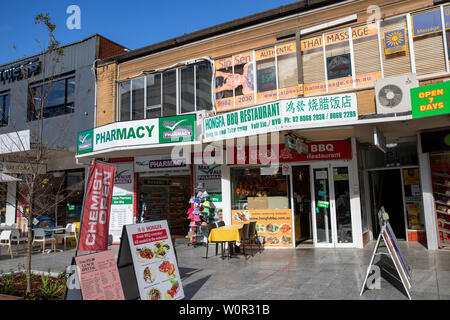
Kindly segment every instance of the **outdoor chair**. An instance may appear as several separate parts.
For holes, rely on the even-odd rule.
[[[11,244],[11,230],[4,230],[6,231],[2,231],[0,235],[0,247],[6,246],[9,248],[10,256],[11,254],[11,259],[13,259],[13,256]]]
[[[59,239],[63,239],[64,241],[64,251],[66,248],[66,243],[67,239],[69,239],[74,238],[77,243],[76,227],[74,224],[70,223],[68,224],[67,224],[65,228],[64,233],[58,234],[54,234],[55,240]]]
[[[258,241],[258,237],[256,227],[256,222],[254,221],[249,223],[249,236],[248,236],[251,248],[251,252],[253,257],[253,252],[252,248],[253,248],[252,244],[258,245],[258,251],[261,252],[261,245],[259,239]]]
[[[33,237],[33,241],[32,245],[33,245],[37,242],[41,242],[42,244],[43,251],[41,252],[45,253],[45,245],[47,241],[51,241],[54,248],[55,248],[55,239],[53,236],[47,237],[46,234],[45,230],[44,230],[40,228],[36,228],[38,229],[33,229],[34,236]]]
[[[244,223],[241,232],[241,239],[240,243],[242,246],[242,250],[245,258],[246,258],[247,260],[248,256],[245,251],[246,244],[248,244],[250,243],[249,236],[249,223],[246,223],[245,225]]]
[[[18,229],[13,229],[11,232],[11,242],[16,242],[18,246],[22,241],[24,245],[27,240],[27,237],[21,237],[20,230]]]
[[[212,229],[216,228],[215,224],[213,223],[212,223],[205,226],[201,226],[202,233],[205,235],[206,239],[206,255],[205,257],[207,260],[208,256],[209,242],[208,238],[210,233]],[[216,252],[215,250],[216,256],[218,253],[218,245],[221,244],[222,257],[223,255],[223,243],[221,242],[213,241],[215,242],[211,242],[216,244]]]

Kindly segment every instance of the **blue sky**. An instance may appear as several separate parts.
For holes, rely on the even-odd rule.
[[[39,13],[48,13],[56,25],[55,36],[64,45],[87,37],[95,33],[100,34],[130,49],[135,49],[242,17],[295,2],[295,0],[236,0],[218,1],[196,0],[152,0],[142,1],[94,0],[69,1],[63,0],[43,0],[39,1],[31,0],[1,0],[0,5],[0,65],[39,52],[40,48],[36,41],[41,41],[43,33],[39,26],[34,24],[34,16]],[[66,22],[70,15],[66,11],[68,6],[73,4],[79,6],[81,11],[81,29],[68,30]]]

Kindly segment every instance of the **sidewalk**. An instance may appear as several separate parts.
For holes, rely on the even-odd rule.
[[[384,279],[381,280],[381,289],[367,291],[360,297],[359,295],[375,243],[373,241],[363,249],[339,249],[305,248],[271,250],[267,249],[260,253],[256,253],[246,261],[242,255],[223,260],[218,256],[214,256],[214,247],[210,247],[208,260],[204,258],[206,247],[193,248],[180,239],[176,246],[180,272],[182,277],[184,291],[187,300],[269,300],[330,299],[334,300],[351,299],[366,299],[370,300],[387,299],[408,300],[406,294]],[[450,299],[450,251],[429,251],[418,243],[400,242],[400,246],[412,270],[412,284],[411,295],[414,300],[423,299]],[[59,273],[70,263],[75,251],[71,249],[66,251],[48,254],[37,253],[33,255],[32,270]],[[0,271],[9,273],[10,269],[17,270],[18,265],[25,264],[25,254],[19,254],[12,260],[2,251],[0,258]],[[110,247],[117,256],[119,246]]]

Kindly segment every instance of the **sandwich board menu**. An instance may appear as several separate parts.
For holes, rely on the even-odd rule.
[[[377,255],[386,255],[390,257],[393,262],[400,279],[396,279],[401,281],[410,301],[411,299],[410,291],[411,287],[410,279],[411,280],[410,268],[399,246],[398,242],[392,229],[390,225],[389,221],[382,219],[382,229],[380,233],[376,244],[374,250],[370,263],[367,270],[366,276],[361,289],[360,296],[363,294],[364,290],[367,286],[367,283],[369,276],[374,260]],[[384,252],[378,252],[380,244],[382,238],[388,250],[388,253]]]
[[[166,220],[160,220],[146,223],[126,225],[123,228],[119,251],[118,261],[117,262],[120,276],[124,285],[124,293],[127,300],[131,299],[152,300],[176,300],[184,298],[184,294],[173,245]]]
[[[100,252],[75,257],[76,266],[83,300],[124,300],[124,296],[118,270],[114,254],[112,250],[108,250]]]

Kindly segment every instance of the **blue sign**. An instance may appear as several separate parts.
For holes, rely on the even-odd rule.
[[[446,6],[448,7],[444,7],[444,16],[445,30],[450,29],[450,6]]]
[[[411,16],[412,17],[412,21],[413,37],[416,37],[434,33],[442,31],[442,27],[441,12],[440,8],[437,8],[430,11],[425,12],[416,14]]]
[[[394,53],[406,51],[406,34],[405,29],[397,29],[399,30],[388,31],[390,32],[385,32],[384,37],[385,50],[385,54],[392,54]]]

